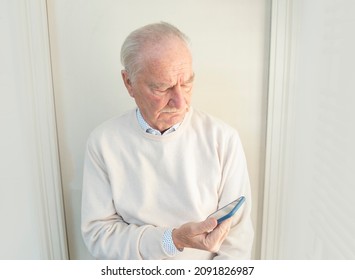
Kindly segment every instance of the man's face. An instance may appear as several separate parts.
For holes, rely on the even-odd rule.
[[[151,127],[163,131],[182,121],[190,105],[194,75],[192,68],[192,60],[190,52],[182,42],[176,39],[172,39],[157,46],[147,46],[142,62],[144,68],[137,74],[134,82],[128,78],[128,74],[124,71],[122,73],[123,78],[130,95],[133,97],[145,120]]]

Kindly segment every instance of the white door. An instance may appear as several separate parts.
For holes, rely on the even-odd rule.
[[[355,2],[350,0],[339,3],[335,1],[304,0],[300,1],[273,1],[272,35],[270,85],[267,162],[266,172],[264,224],[262,257],[269,259],[355,259],[355,225],[354,221],[355,211],[354,203],[355,189],[354,175],[355,171],[355,132],[354,127],[355,111],[354,56],[355,40],[353,35],[355,28]]]
[[[61,167],[70,258],[75,259],[84,259],[91,258],[83,244],[80,231],[80,219],[82,172],[83,158],[86,140],[91,130],[106,119],[121,114],[134,106],[134,102],[127,94],[120,77],[121,66],[119,56],[121,44],[130,31],[145,24],[160,21],[167,21],[177,26],[192,39],[196,77],[193,105],[222,119],[238,129],[245,147],[251,178],[254,204],[253,217],[256,234],[254,256],[259,257],[260,233],[259,196],[262,184],[266,113],[268,54],[268,35],[270,1],[260,0],[226,0],[222,1],[208,0],[177,0],[173,1],[155,0],[146,1],[142,0],[124,1],[114,0],[47,0],[55,98]]]

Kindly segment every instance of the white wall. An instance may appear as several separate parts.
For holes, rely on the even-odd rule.
[[[31,9],[27,1],[19,1],[5,0],[0,2],[0,88],[1,98],[0,107],[1,111],[0,120],[1,133],[0,142],[0,218],[1,222],[0,241],[0,259],[49,259],[66,258],[65,229],[62,215],[60,186],[57,175],[59,175],[56,155],[55,128],[54,118],[51,100],[52,94],[51,87],[50,64],[45,60],[49,58],[48,38],[42,28],[47,29],[45,6],[43,1],[31,1],[34,5]]]
[[[222,1],[208,0],[189,1],[185,0],[167,1],[162,0],[140,1],[114,1],[110,0],[96,1],[49,0],[48,4],[54,83],[61,163],[70,253],[72,259],[90,258],[83,245],[80,230],[80,212],[83,156],[86,140],[90,131],[105,119],[121,114],[134,106],[133,100],[127,94],[120,76],[121,67],[119,57],[120,48],[124,39],[132,30],[145,24],[163,20],[176,25],[192,39],[196,77],[193,101],[193,105],[221,118],[238,129],[245,147],[251,178],[253,193],[253,219],[256,230],[255,255],[257,258],[260,236],[260,211],[259,200],[262,195],[263,161],[265,135],[268,51],[269,1],[259,0],[226,0]]]

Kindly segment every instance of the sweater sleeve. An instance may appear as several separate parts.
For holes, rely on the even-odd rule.
[[[222,178],[220,192],[219,207],[223,206],[242,195],[246,197],[246,201],[233,217],[232,225],[229,234],[221,246],[219,251],[214,259],[250,259],[254,235],[254,232],[251,219],[251,195],[250,184],[246,160],[241,142],[237,133],[235,133],[227,142],[223,149],[221,156],[222,171]]]
[[[83,239],[91,254],[98,259],[163,259],[168,257],[165,252],[162,245],[162,239],[165,229],[151,225],[143,225],[127,224],[116,210],[114,206],[111,187],[110,180],[105,167],[105,163],[101,155],[99,145],[94,141],[89,139],[84,162],[84,170],[82,200],[82,216],[81,227]]]

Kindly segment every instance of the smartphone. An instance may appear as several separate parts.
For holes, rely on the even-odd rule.
[[[233,201],[225,206],[219,209],[215,212],[209,215],[208,218],[213,217],[217,219],[218,224],[222,223],[225,220],[233,216],[244,202],[246,197],[242,196],[237,199]]]

